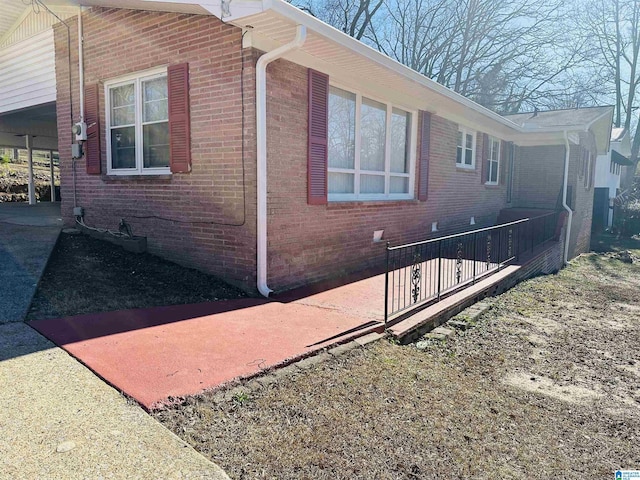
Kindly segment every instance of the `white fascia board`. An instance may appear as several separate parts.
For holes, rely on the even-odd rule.
[[[242,18],[261,13],[264,11],[265,7],[263,0],[229,0],[225,2],[218,0],[214,0],[204,3],[199,2],[199,5],[210,13],[226,22],[233,22]],[[193,0],[174,0],[175,3],[193,3]],[[223,3],[227,5],[223,10]]]
[[[613,125],[613,116],[614,110],[612,106],[610,109],[589,123],[589,124],[585,130],[592,132],[595,138],[597,151],[597,154],[603,154],[609,151],[612,123]]]
[[[521,129],[517,124],[430,79],[399,62],[368,46],[333,27],[323,22],[282,0],[272,0],[264,2],[266,7],[298,24],[304,25],[311,30],[326,38],[330,39],[351,50],[405,77],[477,112],[509,128],[517,131]]]
[[[291,5],[283,0],[264,0],[264,10],[270,10],[293,23],[306,26],[310,31],[330,42],[335,43],[360,55],[396,73],[407,80],[413,82],[426,89],[433,97],[429,98],[430,102],[422,108],[434,114],[455,122],[496,136],[511,141],[525,141],[522,133],[531,138],[525,142],[540,145],[539,141],[533,138],[542,134],[551,134],[555,143],[564,144],[563,133],[567,129],[579,131],[588,128],[588,124],[563,127],[550,127],[536,128],[524,127],[488,109],[434,81],[363,43]],[[307,67],[317,69],[331,75],[332,68],[329,62],[307,55],[302,50],[286,56],[287,59]],[[251,35],[246,35],[247,39],[245,46],[250,46],[263,51],[269,51],[281,45],[277,42],[255,31]],[[235,25],[242,27],[249,25],[251,18],[247,17],[241,20],[237,18]],[[376,83],[358,76],[357,84],[361,86]],[[415,106],[416,99],[410,100]],[[487,119],[493,121],[487,124]]]
[[[325,59],[314,56],[304,51],[304,47],[284,55],[285,59],[302,66],[320,71],[328,75],[333,83],[338,83],[340,87],[385,99],[405,108],[425,110],[431,113],[474,130],[485,132],[502,139],[508,140],[519,131],[514,130],[515,124],[506,126],[502,123],[487,122],[486,117],[477,112],[470,112],[466,106],[456,103],[429,88],[420,84],[420,90],[424,92],[418,97],[399,85],[395,88],[381,85],[373,76],[361,75],[347,72],[343,69],[331,63],[330,59]],[[247,29],[243,39],[243,48],[254,48],[261,51],[267,52],[279,47],[280,43],[254,30]],[[331,39],[323,38],[324,41],[331,42]],[[405,80],[410,85],[411,81]]]
[[[532,146],[542,146],[565,145],[564,134],[564,130],[555,130],[551,131],[533,131],[523,132],[516,135],[512,139],[517,146],[527,147]],[[577,145],[580,143],[579,130],[568,132],[568,138],[570,143]]]

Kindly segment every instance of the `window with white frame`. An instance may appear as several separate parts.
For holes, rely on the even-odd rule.
[[[169,163],[169,138],[167,69],[151,72],[136,76],[132,76],[105,83],[107,133],[108,173],[113,174],[165,174],[170,172]]]
[[[457,141],[456,165],[463,168],[475,168],[475,132],[461,128],[458,130]]]
[[[411,135],[413,114],[388,103],[384,103],[332,86],[329,95],[328,172],[328,192],[330,201],[362,199],[366,200],[385,199],[413,199],[412,188],[413,184]]]
[[[493,137],[489,137],[488,155],[487,162],[486,183],[492,185],[498,184],[499,174],[500,144],[500,140]]]

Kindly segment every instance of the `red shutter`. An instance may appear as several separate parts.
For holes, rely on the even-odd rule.
[[[329,77],[319,72],[309,69],[308,74],[308,160],[308,205],[322,205],[327,204],[327,170],[328,164],[327,160],[328,152],[328,113]]]
[[[481,184],[486,183],[489,169],[488,170],[489,147],[489,136],[485,132],[482,136],[483,142],[482,155],[481,162],[482,160],[481,173]]]
[[[431,113],[422,111],[421,114],[421,132],[419,158],[419,172],[418,199],[421,201],[426,201],[428,197],[428,174],[429,164],[430,142],[430,135]]]
[[[86,170],[87,174],[101,174],[101,154],[99,100],[99,84],[85,85],[85,122],[87,125],[87,140],[85,143],[85,152]]]
[[[499,184],[504,186],[506,175],[507,160],[508,158],[509,146],[508,142],[501,140],[500,154],[499,177]]]
[[[190,121],[189,90],[189,66],[187,62],[182,64],[173,65],[168,68],[168,96],[169,118],[170,150],[170,167],[172,173],[186,173],[191,171]]]

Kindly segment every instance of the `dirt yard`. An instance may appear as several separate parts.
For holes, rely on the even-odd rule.
[[[0,202],[21,202],[28,201],[28,167],[26,163],[4,163],[0,162]],[[50,201],[50,171],[48,160],[40,160],[34,162],[34,181],[36,189],[36,199],[44,201]],[[56,186],[60,185],[59,170],[57,166],[54,169],[54,181]]]
[[[127,252],[122,248],[86,235],[72,235],[62,234],[55,249],[33,300],[27,320],[50,318],[97,312],[167,305],[196,303],[245,297],[244,293],[217,278],[192,269],[183,267],[150,254],[138,254]]]
[[[421,479],[444,478],[487,479],[612,478],[616,468],[640,469],[640,242],[633,241],[632,257],[610,253],[584,255],[555,276],[541,277],[526,282],[497,298],[475,327],[444,342],[431,343],[425,350],[382,341],[286,378],[259,391],[222,400],[220,395],[209,394],[188,399],[183,405],[156,413],[158,419],[205,455],[223,467],[233,479]]]

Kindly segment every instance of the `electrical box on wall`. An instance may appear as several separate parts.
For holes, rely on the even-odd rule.
[[[75,144],[72,144],[72,158],[77,159],[82,158],[83,154],[82,144],[77,143],[73,143]]]
[[[78,142],[87,140],[87,124],[84,122],[77,122],[72,128],[72,132],[75,136]]]

